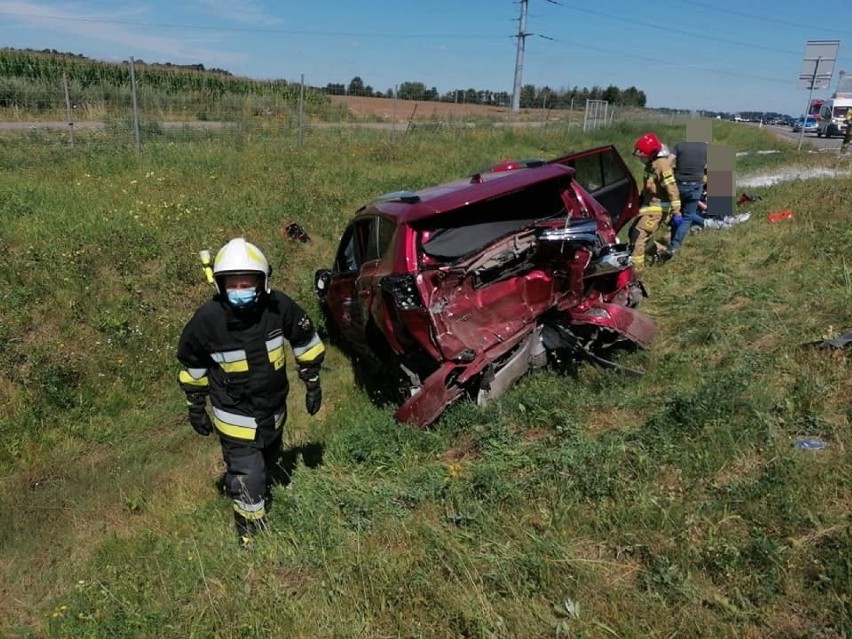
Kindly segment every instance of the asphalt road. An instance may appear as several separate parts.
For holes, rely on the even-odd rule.
[[[819,150],[830,151],[839,151],[842,139],[838,137],[828,138],[818,138],[815,133],[805,133],[802,143],[802,149],[810,148]],[[793,133],[791,127],[768,125],[764,125],[763,128],[768,129],[780,137],[794,142],[798,144],[801,133],[799,132]]]

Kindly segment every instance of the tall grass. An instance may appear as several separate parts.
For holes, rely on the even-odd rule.
[[[852,307],[846,202],[852,192],[849,178],[761,188],[751,221],[730,231],[690,235],[676,261],[648,271],[646,311],[658,321],[661,337],[650,352],[630,355],[624,362],[647,371],[639,380],[581,368],[575,376],[531,375],[487,409],[456,405],[427,433],[395,425],[390,407],[375,406],[354,385],[348,361],[332,347],[323,376],[326,402],[318,418],[308,418],[294,383],[284,476],[272,489],[271,530],[252,554],[239,554],[232,536],[229,505],[216,485],[223,470],[216,442],[195,437],[185,420],[173,353],[179,331],[195,307],[210,294],[195,254],[242,233],[265,249],[274,268],[274,281],[319,317],[311,289],[313,270],[330,263],[340,232],[354,209],[374,194],[450,180],[503,157],[547,157],[613,140],[626,155],[640,127],[624,125],[583,137],[574,132],[486,129],[396,136],[360,131],[314,131],[304,148],[269,136],[152,143],[141,156],[32,145],[24,138],[5,137],[0,163],[0,243],[8,268],[0,270],[0,455],[4,525],[0,529],[0,633],[14,637],[573,637],[752,636],[831,637],[852,635],[849,429],[852,382],[844,355],[801,346],[849,327]],[[721,123],[715,136],[739,149],[779,148],[783,162],[801,162],[791,148],[755,130]],[[308,230],[310,244],[291,242],[279,233],[292,220]],[[800,437],[820,437],[828,446],[808,452],[791,446]],[[769,225],[766,213],[792,207],[794,219]],[[673,144],[684,130],[662,126],[655,130]],[[835,163],[825,156],[808,156],[812,162]]]

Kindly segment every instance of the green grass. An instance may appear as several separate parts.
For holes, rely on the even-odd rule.
[[[305,145],[261,135],[147,143],[142,154],[36,144],[27,136],[0,138],[0,243],[7,267],[0,271],[0,504],[7,516],[0,532],[0,635],[12,637],[709,637],[836,637],[852,635],[852,492],[848,355],[801,346],[852,327],[852,264],[848,258],[850,178],[758,188],[751,221],[732,230],[691,235],[674,262],[648,271],[646,310],[660,325],[654,349],[623,358],[647,373],[638,380],[581,368],[575,377],[537,372],[485,409],[458,404],[425,433],[394,424],[391,407],[375,407],[355,386],[347,358],[332,347],[323,376],[326,402],[318,418],[308,418],[296,383],[288,428],[293,483],[273,487],[270,533],[249,556],[235,549],[228,503],[216,486],[223,469],[217,442],[196,437],[185,420],[173,353],[179,331],[195,307],[210,294],[196,257],[199,248],[215,249],[234,234],[244,234],[266,251],[274,268],[273,283],[296,297],[318,319],[311,273],[330,262],[339,234],[353,210],[374,194],[449,180],[503,157],[545,157],[613,141],[626,156],[643,124],[584,135],[554,126],[546,131],[496,128],[396,136],[362,131],[310,131]],[[780,155],[751,157],[737,168],[752,171],[818,163],[847,169],[846,160],[802,153],[754,128],[716,122],[716,139],[740,150],[778,148]],[[290,220],[300,223],[314,240],[308,245],[287,241],[279,233]],[[810,453],[791,446],[800,436],[824,437],[828,448]],[[670,144],[683,135],[682,127],[653,127]],[[792,208],[794,219],[770,225],[768,212]]]

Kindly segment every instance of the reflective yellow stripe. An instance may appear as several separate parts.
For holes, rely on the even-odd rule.
[[[201,387],[207,387],[209,384],[208,376],[204,375],[197,378],[192,376],[192,374],[187,370],[181,370],[179,374],[179,380],[182,384]]]
[[[214,407],[213,408],[213,423],[217,430],[223,434],[236,439],[249,440],[254,440],[257,427],[257,421],[252,417],[233,413]],[[274,422],[274,426],[276,429],[282,426],[286,413],[286,406],[273,414]]]
[[[265,503],[262,499],[258,504],[252,504],[235,499],[233,501],[233,507],[235,511],[247,520],[258,520],[266,516]]]
[[[248,371],[248,364],[245,350],[233,350],[235,351],[217,352],[211,353],[212,359],[220,365],[225,372],[230,373],[244,372]]]
[[[237,439],[254,440],[257,426],[255,419],[249,416],[241,415],[213,407],[213,423],[217,430],[224,434]]]
[[[297,355],[296,358],[300,363],[310,362],[318,358],[325,350],[324,346],[321,341],[320,343],[312,347],[300,355]]]
[[[285,363],[286,359],[284,348],[284,337],[277,337],[266,341],[266,346],[268,353],[268,359],[273,365],[275,370],[279,370]]]
[[[241,427],[228,424],[219,420],[214,417],[213,420],[214,425],[219,432],[233,438],[252,441],[255,439],[255,429],[253,428]]]
[[[275,370],[279,369],[284,365],[286,360],[284,348],[281,347],[269,352],[269,360],[273,365]]]
[[[658,213],[663,213],[663,205],[647,205],[649,206],[644,206],[640,208],[639,215],[640,216]]]

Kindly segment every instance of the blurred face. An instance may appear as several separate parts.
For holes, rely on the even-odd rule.
[[[224,279],[224,283],[226,291],[254,290],[260,285],[260,275],[252,274],[236,274],[234,275],[226,275]]]

